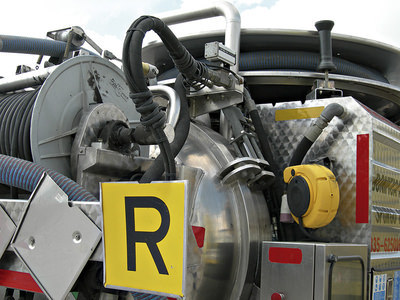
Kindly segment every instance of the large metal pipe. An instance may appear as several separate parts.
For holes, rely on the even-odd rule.
[[[176,91],[172,88],[167,86],[161,85],[157,85],[155,86],[149,86],[149,90],[154,94],[160,94],[167,97],[169,101],[168,107],[167,110],[167,123],[171,125],[174,129],[175,128],[180,114],[181,105],[180,98]]]
[[[236,64],[230,68],[233,70],[231,71],[238,72],[238,65],[240,49],[240,40],[241,20],[240,15],[238,11],[231,3],[225,1],[221,1],[210,7],[195,11],[191,11],[179,13],[170,16],[160,17],[167,25],[171,25],[213,17],[221,16],[225,17],[226,22],[225,39],[225,45],[236,52]]]
[[[34,86],[41,85],[47,78],[58,66],[51,66],[53,67],[46,68],[17,75],[10,77],[0,79],[0,93],[4,93],[21,89]]]

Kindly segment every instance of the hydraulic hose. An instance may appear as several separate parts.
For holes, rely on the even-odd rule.
[[[154,103],[152,94],[147,87],[145,78],[143,74],[142,61],[142,45],[145,34],[151,30],[155,31],[160,37],[170,54],[177,68],[183,75],[189,84],[211,80],[218,79],[215,71],[208,69],[205,64],[196,61],[167,26],[160,19],[149,16],[143,16],[134,21],[128,31],[124,42],[123,51],[123,62],[125,75],[131,92],[130,96],[136,106],[137,111],[141,114],[141,124],[151,130],[160,148],[167,180],[175,178],[175,169],[174,152],[171,147],[163,130],[165,119],[165,115],[160,109],[158,104]],[[153,176],[146,176],[142,182],[146,182]],[[162,169],[158,167],[155,169]]]
[[[260,142],[261,150],[263,155],[270,165],[275,176],[278,176],[278,168],[276,163],[273,157],[272,151],[268,141],[268,136],[264,128],[258,111],[256,107],[255,103],[247,89],[244,89],[244,98],[246,106],[249,112],[250,117],[252,121],[257,135]]]
[[[264,157],[268,162],[275,176],[272,186],[269,191],[271,200],[271,204],[267,202],[271,216],[271,220],[278,220],[279,218],[281,202],[281,198],[283,193],[283,188],[281,180],[278,180],[279,176],[279,170],[278,166],[275,161],[273,155],[270,145],[268,141],[268,137],[267,133],[264,128],[258,111],[255,102],[252,98],[248,90],[244,88],[244,99],[246,107],[249,112],[250,117],[253,123],[261,147],[261,151]],[[279,222],[274,222],[278,229],[278,233],[280,237],[280,240],[286,240],[285,234]]]
[[[67,43],[61,41],[57,41],[46,39],[33,38],[16,36],[0,35],[0,52],[20,53],[27,54],[43,55],[47,56],[56,57],[63,57]],[[70,50],[73,51],[79,49],[79,47],[71,46]]]
[[[294,152],[291,160],[288,166],[300,165],[306,154],[316,140],[322,132],[323,130],[329,123],[333,118],[335,116],[339,117],[343,117],[345,111],[343,107],[339,104],[335,103],[332,103],[325,107],[320,116],[312,125],[307,131],[303,138],[297,147]]]
[[[37,185],[44,172],[46,172],[67,195],[70,201],[99,201],[92,194],[88,192],[81,186],[75,182],[61,174],[57,172],[28,161],[0,154],[0,183],[3,184],[8,185],[32,192]]]
[[[143,73],[141,51],[143,40],[146,33],[153,29],[154,25],[152,21],[146,17],[141,17],[132,24],[128,31],[124,42],[123,53],[123,62],[125,75],[130,89],[130,97],[134,103],[138,112],[141,114],[141,125],[150,129],[160,149],[161,155],[163,159],[167,180],[175,178],[175,167],[174,160],[171,154],[170,146],[167,138],[163,130],[166,118],[164,113],[160,109],[159,105],[153,101],[153,96],[151,92],[148,88]]]
[[[175,130],[175,138],[171,145],[172,154],[175,159],[176,156],[182,148],[188,136],[190,127],[190,119],[189,110],[186,97],[186,89],[184,83],[183,77],[180,73],[176,79],[174,87],[181,101],[180,107],[180,113],[178,121]],[[145,173],[139,182],[144,183],[159,179],[164,171],[163,161],[162,163],[161,157],[157,157],[157,158],[147,171]]]

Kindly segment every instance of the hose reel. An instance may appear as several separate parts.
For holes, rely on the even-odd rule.
[[[284,181],[288,184],[287,195],[289,208],[295,221],[299,223],[300,217],[305,228],[318,228],[328,225],[333,219],[337,213],[339,202],[339,189],[338,184],[334,175],[328,168],[320,165],[299,165],[289,167],[284,170]]]
[[[55,170],[71,178],[70,155],[73,141],[83,111],[87,110],[91,105],[101,103],[112,103],[121,109],[128,118],[131,126],[139,121],[139,115],[129,97],[129,91],[123,73],[113,64],[99,57],[93,56],[81,56],[66,61],[55,69],[41,86],[32,91],[17,92],[0,96],[0,106],[6,108],[2,110],[2,119],[0,131],[1,136],[8,137],[0,141],[0,153],[9,155],[13,154],[11,150],[13,144],[12,136],[18,136],[17,155],[24,159],[31,160],[43,166]],[[21,119],[19,126],[13,126]]]

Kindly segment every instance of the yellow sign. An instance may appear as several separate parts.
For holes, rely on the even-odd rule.
[[[289,109],[277,110],[275,113],[275,120],[277,121],[281,121],[294,120],[301,119],[318,118],[322,112],[324,108],[323,106],[321,107],[309,107],[305,108]]]
[[[104,286],[110,288],[117,288],[167,296],[184,296],[184,281],[186,258],[186,181],[174,181],[172,182],[159,182],[147,184],[140,184],[132,182],[109,182],[101,184],[101,195],[103,218],[104,268]]]

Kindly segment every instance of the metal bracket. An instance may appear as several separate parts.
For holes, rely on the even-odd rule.
[[[192,92],[187,96],[190,100],[190,113],[191,117],[196,117],[204,114],[222,109],[233,105],[238,104],[243,102],[243,84],[237,83],[236,80],[233,88],[227,89],[223,87],[219,87],[213,86],[212,88],[206,87],[196,92]]]
[[[12,220],[5,211],[1,205],[0,208],[0,258],[2,257],[6,249],[7,249],[14,234],[16,229],[16,226]]]
[[[17,255],[29,270],[32,276],[49,299],[65,299],[79,275],[101,239],[101,230],[77,207],[69,207],[68,202],[68,197],[47,174],[44,174],[30,198],[28,204],[12,241],[11,246]]]
[[[269,167],[269,165],[265,160],[257,159],[246,157],[236,159],[223,168],[219,174],[219,179],[220,177],[223,184],[229,184],[235,181],[245,181],[252,188],[259,189],[263,189],[271,184],[274,178],[274,174],[271,172],[264,169]]]
[[[328,98],[339,97],[343,97],[343,91],[335,88],[335,82],[331,81],[315,80],[313,84],[312,91],[308,94],[306,96],[306,100],[311,100]]]

